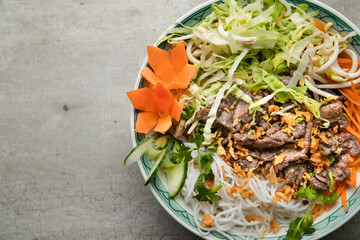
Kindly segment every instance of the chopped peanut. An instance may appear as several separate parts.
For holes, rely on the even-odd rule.
[[[271,218],[270,221],[270,227],[276,234],[277,232],[278,231],[280,227],[279,223],[277,223],[277,221],[273,218]]]
[[[268,175],[265,171],[265,170],[264,168],[262,172],[265,177],[265,178],[274,183],[275,183],[276,188],[277,187],[279,183],[280,178],[278,178],[277,179],[276,174],[274,170],[274,168],[273,165],[270,169],[270,173]]]
[[[297,146],[301,148],[305,148],[306,145],[304,139],[302,138],[298,140]]]
[[[245,172],[240,168],[237,162],[236,161],[233,165],[232,171],[236,174],[239,176],[237,177],[243,178],[247,177],[246,176]]]
[[[275,166],[283,162],[284,159],[286,155],[285,154],[282,154],[275,156],[274,164]]]
[[[326,144],[328,144],[329,143],[327,137],[326,138],[326,133],[324,132],[320,132],[318,136],[319,136],[320,140]]]
[[[264,218],[262,217],[260,217],[256,215],[248,215],[250,216],[245,216],[245,218],[247,222],[258,221],[263,222],[264,220]]]
[[[206,228],[212,228],[214,225],[214,221],[210,214],[204,214],[200,225]]]
[[[310,152],[313,153],[317,152],[319,148],[319,142],[321,141],[313,136],[311,136]]]
[[[286,202],[289,202],[291,200],[295,193],[295,190],[293,189],[288,185],[285,185],[277,191],[275,193],[276,197],[277,196]]]
[[[256,127],[256,137],[260,138],[261,136],[265,134],[265,132],[263,128],[261,127]]]
[[[268,108],[268,113],[271,114],[273,112],[278,112],[280,110],[278,106],[274,105],[270,105]]]
[[[281,124],[282,122],[282,124],[286,123],[290,126],[296,126],[297,124],[297,123],[294,116],[292,115],[284,115],[282,118]]]

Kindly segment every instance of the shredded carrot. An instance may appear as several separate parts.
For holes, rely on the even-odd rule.
[[[353,63],[351,58],[343,58],[339,57],[338,56],[337,61],[339,64],[341,68],[346,68],[351,69],[352,65],[352,63]],[[358,68],[360,65],[360,61],[358,64]]]
[[[348,111],[349,109],[349,113],[346,114],[350,114],[352,117],[354,110],[354,109],[351,103],[352,102],[347,101],[346,103],[345,101],[345,105],[347,108]]]
[[[279,24],[279,23],[285,14],[287,12],[283,12],[276,20],[276,25]]]
[[[341,182],[338,186],[338,187],[336,191],[339,196],[345,189],[346,185],[346,183],[342,182]]]
[[[317,213],[315,214],[314,219],[315,220],[325,211],[326,207],[327,206],[322,205],[319,209]]]
[[[327,211],[329,211],[335,203],[335,201],[330,204],[325,206]]]
[[[355,185],[356,185],[357,177],[356,168],[354,167],[353,166],[352,171],[350,177],[350,181]]]
[[[346,182],[346,184],[354,188],[355,190],[357,188],[355,184],[353,183],[348,179],[344,182]]]
[[[314,214],[319,210],[319,209],[321,205],[322,204],[317,204],[313,207],[315,208],[310,212]]]
[[[346,35],[346,33],[344,33],[340,36],[343,37],[347,36]]]
[[[358,109],[355,107],[354,106],[355,112],[354,110],[355,117],[358,123],[360,123],[360,115]]]
[[[359,95],[357,90],[353,81],[351,81],[351,88],[354,93],[356,99],[358,99]]]
[[[352,162],[349,162],[348,165],[350,167],[360,167],[360,158],[358,158],[358,159]]]
[[[322,204],[316,204],[313,210],[312,209],[312,213],[316,216],[314,216],[314,220],[320,216],[324,211],[326,208],[326,206]]]
[[[353,118],[352,114],[349,110],[349,109],[346,108],[344,104],[343,107],[343,108],[352,122],[356,125],[357,129],[360,130],[360,126],[358,122]],[[353,108],[352,111],[353,113]],[[359,133],[358,135],[360,136]]]
[[[356,100],[353,94],[352,95],[352,91],[348,88],[343,88],[345,89],[338,89],[347,99],[355,104],[355,105],[360,106],[360,99]]]
[[[358,133],[348,124],[345,129],[353,135],[359,139],[360,139],[360,134]]]
[[[320,31],[325,32],[325,27],[324,23],[314,18],[313,19],[313,20],[315,27],[319,29]]]
[[[346,197],[347,199],[346,194],[346,190],[344,190],[343,192],[342,190],[341,197],[341,201],[345,211],[346,213],[348,211],[347,206],[347,204],[346,199],[347,201]]]

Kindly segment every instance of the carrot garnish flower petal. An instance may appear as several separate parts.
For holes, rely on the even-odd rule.
[[[147,87],[130,91],[127,94],[134,108],[135,108],[144,112],[138,113],[135,131],[141,133],[147,134],[152,130],[163,133],[163,134],[169,130],[172,125],[172,119],[179,121],[181,113],[183,108],[182,106],[165,86],[161,82],[157,82],[152,88]]]
[[[175,48],[171,50],[169,54],[164,50],[153,46],[147,46],[148,60],[152,70],[146,66],[141,72],[142,77],[148,81],[151,85],[155,85],[157,82],[161,82],[168,90],[177,89],[186,89],[194,75],[196,74],[198,67],[194,65],[188,64],[188,60],[186,54],[184,42],[180,42]]]

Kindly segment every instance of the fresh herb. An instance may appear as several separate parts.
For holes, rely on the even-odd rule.
[[[212,189],[208,189],[205,185],[202,178],[199,177],[195,185],[194,190],[195,191],[197,192],[197,195],[193,197],[195,198],[199,201],[207,201],[211,204],[219,202],[220,198],[216,193],[223,185],[224,184],[221,184],[216,187]]]
[[[308,10],[309,6],[306,4],[299,4],[298,7],[303,10],[306,11]]]
[[[332,172],[329,168],[328,175],[330,180],[329,187],[329,191],[332,193],[334,189],[334,179],[332,173]]]
[[[191,118],[194,114],[195,110],[195,106],[191,105],[188,105],[188,106],[184,108],[181,114],[181,118],[185,120],[187,120]]]
[[[204,141],[204,137],[203,134],[198,133],[194,135],[194,137],[189,139],[189,140],[187,141],[192,142],[196,144],[196,150],[199,150],[203,141]]]
[[[311,187],[303,188],[302,186],[298,191],[296,196],[314,202],[312,207],[301,219],[300,217],[296,219],[291,222],[286,236],[283,240],[300,240],[304,232],[306,234],[311,234],[316,230],[312,227],[313,221],[313,217],[311,213],[315,205],[315,201],[317,200],[321,202],[325,205],[328,205],[335,201],[339,198],[338,194],[335,192],[330,195],[324,194],[320,191],[316,190]]]
[[[283,240],[300,240],[302,236],[303,233],[307,234],[311,234],[316,230],[312,227],[313,221],[313,217],[311,213],[311,209],[312,210],[314,206],[301,218],[299,217],[291,222],[286,236]]]
[[[331,195],[323,194],[318,194],[318,200],[324,204],[324,205],[328,205],[334,202],[339,199],[339,195],[335,192],[334,191]]]
[[[295,121],[298,123],[304,120],[304,118],[298,117],[300,118],[296,118]]]
[[[316,190],[313,189],[309,187],[307,188],[303,188],[303,187],[299,189],[296,196],[302,198],[307,199],[305,200],[311,201],[315,200],[317,196]]]
[[[328,205],[335,201],[339,198],[338,194],[335,192],[330,195],[326,194],[327,193],[323,194],[320,190],[316,190],[310,187],[306,187],[308,188],[300,188],[298,191],[296,196],[302,198],[303,198],[309,201],[313,201],[317,199],[317,200],[321,202],[325,205]]]
[[[193,150],[193,149],[190,148],[181,143],[179,149],[178,147],[177,152],[173,152],[173,157],[177,160],[175,161],[180,162],[185,161],[187,164],[192,158],[191,154]]]
[[[204,133],[204,130],[205,124],[201,123],[199,123],[197,127],[198,127],[198,131],[201,133]]]
[[[200,174],[194,187],[194,192],[197,194],[193,197],[200,201],[207,201],[211,204],[215,202],[216,203],[219,201],[220,197],[216,194],[219,189],[224,185],[221,184],[212,189],[207,188],[204,183],[205,180],[214,180],[214,175],[211,170],[211,164],[214,159],[210,153],[215,152],[216,148],[213,144],[204,150],[201,147],[204,138],[203,134],[199,133],[193,135],[193,138],[191,138],[187,141],[195,143],[196,147],[195,148],[191,148],[184,145],[180,145],[180,147],[177,152],[173,156],[177,162],[184,160],[188,162],[192,159],[191,155],[193,151],[197,151],[197,157],[194,158],[194,162],[197,166],[200,171]]]
[[[310,172],[309,171],[309,176],[314,177],[316,175],[314,173]]]
[[[327,158],[329,161],[330,165],[332,165],[334,163],[335,159],[333,155],[328,155]]]

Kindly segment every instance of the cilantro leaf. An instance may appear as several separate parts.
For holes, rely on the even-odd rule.
[[[201,145],[204,140],[204,138],[203,134],[199,133],[198,133],[194,135],[194,137],[189,139],[188,141],[190,142],[194,142],[196,145],[197,149],[200,149]]]
[[[328,155],[327,158],[329,161],[330,165],[332,165],[334,163],[335,159],[333,155]]]
[[[189,105],[183,109],[182,113],[181,114],[181,118],[185,120],[188,120],[189,119],[194,115],[195,111],[195,106],[194,106],[191,104]]]
[[[200,174],[197,180],[193,191],[197,194],[193,197],[199,201],[207,201],[211,204],[215,202],[216,204],[220,198],[217,194],[217,191],[224,185],[221,184],[212,189],[209,189],[205,186],[204,181],[205,179],[212,180],[214,179],[214,175],[211,170],[211,164],[214,159],[209,153],[216,152],[216,147],[212,145],[211,148],[209,147],[205,150],[201,149],[202,142],[204,141],[204,137],[202,133],[198,133],[193,135],[194,136],[187,141],[196,143],[196,148],[190,148],[182,145],[179,149],[178,153],[174,153],[174,157],[180,162],[182,160],[189,161],[192,159],[191,155],[193,151],[197,151],[197,156],[193,159],[197,166],[200,171]]]
[[[216,187],[212,189],[209,189],[204,185],[203,180],[201,177],[199,177],[195,185],[194,190],[198,194],[193,197],[199,201],[207,201],[211,204],[219,202],[220,198],[217,194],[216,196],[217,191],[224,185],[222,184],[221,184]]]
[[[198,164],[199,164],[199,168],[202,172],[202,176],[203,175],[206,177],[211,171],[211,163],[213,162],[213,158],[210,154],[206,154],[200,157]]]
[[[335,201],[339,198],[338,194],[335,192],[330,195],[324,194],[321,191],[312,189],[311,187],[305,188],[304,189],[303,187],[298,190],[297,197],[303,198],[309,201],[313,201],[316,199],[323,203],[324,205],[328,205]]]
[[[179,150],[178,148],[177,151],[172,153],[173,157],[177,160],[175,161],[179,163],[183,161],[189,162],[192,158],[191,154],[193,150],[193,149],[188,147],[183,144],[180,144]]]
[[[322,202],[324,205],[328,205],[335,201],[339,199],[339,195],[335,192],[334,191],[331,195],[323,194],[319,191],[318,194],[318,200]]]
[[[316,229],[312,228],[313,221],[313,217],[311,213],[310,214],[311,210],[310,210],[303,216],[305,217],[300,218],[300,217],[296,219],[291,222],[285,238],[283,239],[286,240],[300,240],[302,236],[303,233],[310,234],[314,232],[315,230]]]
[[[303,188],[303,187],[299,189],[296,196],[302,198],[307,199],[305,200],[311,201],[315,200],[317,196],[317,194],[316,190],[313,189],[309,187],[307,188]]]

